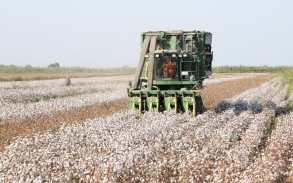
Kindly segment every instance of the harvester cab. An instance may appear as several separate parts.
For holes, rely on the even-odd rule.
[[[203,106],[200,89],[201,89],[203,80],[212,74],[212,67],[213,53],[211,49],[212,39],[212,34],[208,32],[198,31],[152,31],[150,32],[145,32],[141,34],[141,50],[139,62],[136,70],[136,74],[133,83],[130,83],[130,88],[128,89],[129,103],[129,109],[139,109],[139,115],[143,111],[153,110],[158,111],[170,110],[172,109],[176,112],[191,112],[193,116],[194,116],[203,112]]]

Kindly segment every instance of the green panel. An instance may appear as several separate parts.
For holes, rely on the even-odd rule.
[[[180,84],[189,85],[194,85],[198,84],[198,81],[184,81],[168,80],[154,80],[153,84],[156,85],[182,85]]]
[[[142,93],[143,94],[150,96],[157,96],[172,95],[170,96],[177,95],[192,96],[192,97],[196,96],[200,96],[201,95],[201,91],[199,90],[150,90],[146,89],[144,90],[129,90],[128,92],[128,96],[131,97],[141,97]]]
[[[196,102],[194,97],[183,97],[182,99],[182,103],[184,112],[190,112],[188,111],[192,112],[192,115],[195,116],[196,112]]]
[[[199,75],[200,79],[201,78],[206,76],[205,69],[204,71],[205,61],[205,48],[204,37],[204,33],[197,33],[197,36],[198,46],[199,44],[198,49],[197,55],[198,61],[197,59],[198,63],[198,65],[199,71],[198,69]]]
[[[133,97],[129,98],[129,108],[132,109],[139,108],[141,105],[141,98],[139,97]]]
[[[183,83],[181,81],[173,80],[154,80],[153,83],[155,85],[180,85]]]
[[[129,108],[129,109],[133,109],[131,110],[137,109],[138,111],[139,116],[141,116],[142,108],[142,98],[140,97],[132,97],[130,98],[129,99],[129,104],[128,102]]]
[[[147,70],[149,62],[147,57],[145,60],[145,61],[141,75],[141,79],[147,79]]]
[[[198,84],[198,81],[182,81],[182,84],[189,85],[190,84],[194,85]]]
[[[211,33],[200,31],[195,30],[191,31],[180,31],[174,30],[176,31],[155,31],[143,32],[141,35],[141,44],[147,36],[151,36],[156,35],[158,39],[157,40],[156,51],[161,51],[163,50],[167,52],[181,53],[188,52],[192,55],[190,55],[193,59],[191,60],[196,60],[198,63],[195,71],[197,72],[197,79],[201,79],[205,78],[211,74],[212,56],[205,57],[208,55],[213,55],[211,49],[211,45],[206,45],[206,37],[208,37],[208,43],[212,44],[211,37]],[[192,38],[188,44],[192,44],[187,47],[185,42],[188,37],[188,39]],[[189,52],[190,50],[191,48],[193,52]],[[206,64],[206,60],[208,60],[208,64]],[[143,75],[142,78],[147,79]],[[167,45],[167,38],[169,38]]]
[[[199,100],[201,100],[200,91],[201,90],[151,90],[145,89],[147,90],[129,90],[129,108],[132,109],[136,109],[139,111],[139,115],[140,115],[142,111],[148,111],[153,110],[155,111],[166,110],[168,111],[174,108],[175,112],[181,111],[186,112],[191,112],[192,116],[196,116],[196,110],[197,110],[196,106]]]
[[[157,113],[159,109],[159,98],[157,97],[147,97],[147,110],[149,110],[149,111],[154,109]]]
[[[177,43],[177,36],[171,36],[170,43],[170,50],[175,51],[176,51]]]
[[[175,111],[176,113],[177,111],[177,99],[176,94],[175,96],[169,97],[165,97],[164,100],[164,104],[165,110],[169,111],[172,107]]]

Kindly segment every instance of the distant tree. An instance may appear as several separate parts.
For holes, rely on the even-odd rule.
[[[32,68],[32,66],[31,65],[27,65],[24,67],[28,68]]]
[[[55,63],[50,64],[49,63],[48,68],[55,68],[60,67],[59,63],[57,62]]]

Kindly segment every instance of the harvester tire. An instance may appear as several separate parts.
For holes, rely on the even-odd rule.
[[[197,100],[196,101],[196,115],[201,114],[204,112],[204,108],[203,103],[201,98]]]

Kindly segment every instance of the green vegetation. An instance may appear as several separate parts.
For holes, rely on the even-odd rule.
[[[135,73],[135,68],[124,66],[126,67],[103,68],[94,68],[72,67],[60,67],[58,63],[54,63],[49,65],[48,67],[33,67],[29,65],[24,67],[11,65],[9,66],[0,65],[0,81],[17,81],[32,80],[51,79],[67,77],[89,77],[106,76],[110,76],[129,75]]]
[[[218,67],[213,67],[213,72],[216,73],[283,73],[283,72],[288,70],[293,69],[293,67],[287,66],[277,66],[273,67],[269,66],[216,66]]]

